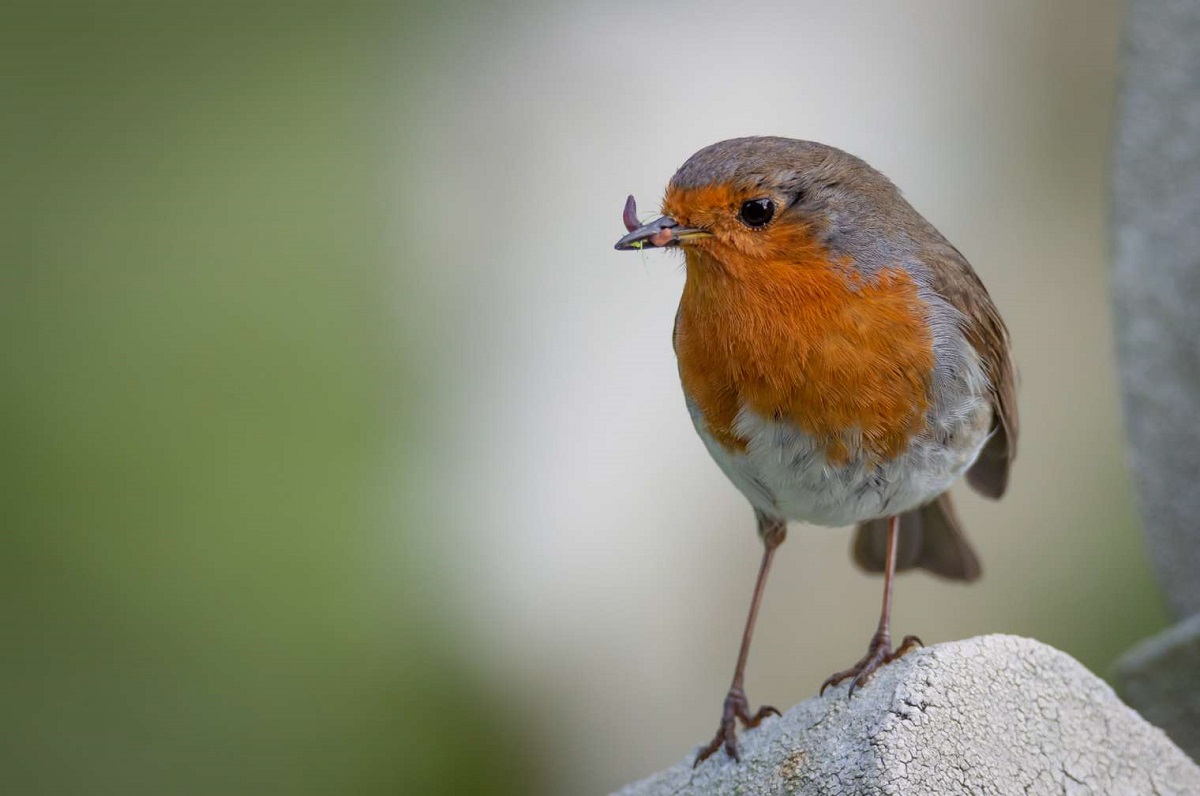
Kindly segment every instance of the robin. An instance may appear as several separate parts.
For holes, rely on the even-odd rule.
[[[680,248],[686,260],[686,277],[672,338],[686,403],[697,432],[722,471],[752,504],[764,548],[732,682],[716,736],[697,754],[696,766],[722,747],[737,761],[736,721],[751,729],[777,710],[766,706],[751,714],[742,681],[756,618],[772,560],[791,520],[826,526],[857,525],[852,550],[857,565],[885,576],[879,625],[860,661],[826,679],[820,690],[850,679],[850,696],[878,670],[921,642],[913,635],[891,647],[890,616],[894,572],[919,567],[946,578],[972,582],[981,570],[950,501],[948,490],[962,474],[974,489],[993,500],[1004,495],[1019,433],[1008,332],[982,282],[962,254],[909,204],[889,179],[857,157],[821,143],[773,137],[749,137],[718,142],[696,153],[672,176],[658,219],[640,225],[632,195],[622,218],[628,231],[616,249]]]

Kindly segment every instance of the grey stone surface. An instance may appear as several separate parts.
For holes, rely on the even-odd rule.
[[[1119,361],[1134,474],[1151,555],[1171,609],[1178,619],[1200,612],[1200,371],[1200,3],[1195,0],[1132,0],[1129,7],[1118,113],[1113,191],[1115,234],[1114,298],[1117,312]]]
[[[1200,677],[1200,613],[1141,643],[1120,659],[1113,670],[1117,690],[1128,703],[1141,711],[1145,718],[1166,731],[1173,741],[1196,760],[1200,760],[1200,689],[1196,686]]]
[[[1066,654],[1027,638],[993,635],[919,649],[881,671],[850,700],[845,685],[802,703],[742,735],[742,763],[732,762],[722,751],[693,771],[692,753],[675,766],[619,791],[620,796],[683,796],[702,794],[869,796],[891,794],[910,796],[1089,794],[1181,796],[1200,794],[1200,769],[1160,731],[1118,700],[1110,688]]]

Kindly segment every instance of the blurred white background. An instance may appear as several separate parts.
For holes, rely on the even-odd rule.
[[[734,135],[769,134],[824,141],[857,154],[881,170],[972,260],[1011,327],[1020,374],[1021,445],[1010,494],[995,505],[959,488],[960,510],[984,563],[984,579],[970,588],[909,574],[898,581],[894,630],[933,642],[991,632],[1029,634],[1066,650],[1102,672],[1115,655],[1163,622],[1138,537],[1122,454],[1107,291],[1107,167],[1122,6],[1107,0],[909,3],[523,3],[471,8],[420,19],[418,67],[402,76],[412,94],[409,167],[397,188],[417,298],[434,322],[418,330],[424,372],[438,384],[442,402],[425,408],[430,458],[420,492],[434,521],[420,539],[480,670],[536,712],[537,753],[552,792],[604,792],[674,762],[715,731],[760,553],[750,507],[711,462],[686,417],[668,336],[683,278],[675,253],[624,254],[613,251],[626,193],[652,211],[674,169],[699,147]],[[769,585],[748,671],[749,699],[787,708],[863,653],[876,617],[881,581],[856,571],[848,558],[849,531],[793,526]]]

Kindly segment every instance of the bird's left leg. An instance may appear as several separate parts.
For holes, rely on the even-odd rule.
[[[884,590],[881,614],[877,630],[870,642],[866,655],[850,668],[831,675],[821,686],[821,695],[829,686],[836,685],[846,679],[853,678],[849,690],[850,697],[857,688],[865,684],[877,669],[895,660],[922,643],[916,636],[906,636],[894,652],[891,647],[890,620],[893,581],[896,565],[897,539],[899,528],[899,515],[890,518],[888,527]]]
[[[759,531],[765,547],[743,635],[732,684],[725,700],[719,729],[711,742],[698,752],[693,768],[723,746],[729,756],[735,760],[740,760],[736,734],[736,722],[740,721],[746,729],[754,728],[769,715],[781,715],[775,707],[763,706],[752,716],[749,711],[749,704],[743,689],[744,672],[754,627],[771,563],[776,550],[786,537],[786,521],[769,518],[758,512]]]

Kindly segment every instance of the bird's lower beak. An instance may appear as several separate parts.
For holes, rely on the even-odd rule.
[[[710,237],[711,233],[698,229],[683,227],[671,216],[663,216],[632,230],[614,244],[617,250],[641,249],[648,246],[660,248],[679,245],[693,239]]]

